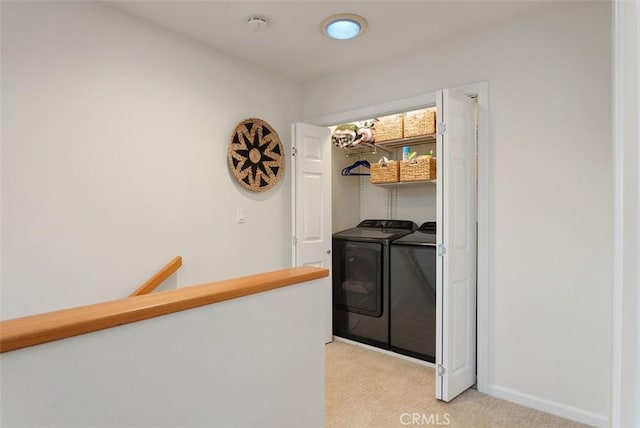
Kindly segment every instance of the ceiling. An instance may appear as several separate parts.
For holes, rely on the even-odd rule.
[[[460,1],[456,0],[442,1],[324,1],[302,0],[276,1],[202,1],[166,0],[162,1],[116,0],[104,2],[120,10],[201,42],[215,49],[280,73],[292,79],[304,83],[341,70],[360,68],[452,37],[460,33],[492,25],[535,10],[547,2],[525,0],[495,1]],[[322,34],[319,23],[328,16],[342,12],[359,14],[368,21],[368,30],[361,36],[348,41],[331,40]],[[255,33],[246,23],[249,18],[256,15],[266,18],[269,23],[265,31]]]

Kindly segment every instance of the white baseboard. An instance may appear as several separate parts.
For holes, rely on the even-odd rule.
[[[541,398],[526,394],[510,389],[490,384],[487,392],[489,395],[531,408],[589,425],[600,427],[607,427],[610,425],[609,418],[605,415],[593,413],[588,411]]]

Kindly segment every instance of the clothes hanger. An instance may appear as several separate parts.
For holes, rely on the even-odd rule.
[[[360,160],[349,166],[345,167],[342,171],[341,175],[344,176],[368,176],[371,174],[369,173],[351,172],[355,169],[359,167],[370,168],[370,163],[366,160]]]

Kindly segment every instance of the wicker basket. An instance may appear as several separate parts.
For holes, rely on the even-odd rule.
[[[397,115],[379,117],[374,126],[375,132],[375,142],[382,142],[390,140],[403,138],[403,115]]]
[[[413,160],[400,161],[400,182],[407,182],[427,180],[432,180],[436,179],[436,158],[428,156],[423,156]]]
[[[404,120],[404,137],[411,137],[423,135],[435,134],[436,130],[436,111],[432,109],[424,109],[422,110],[418,110],[406,113]]]
[[[395,161],[389,161],[384,167],[377,163],[371,165],[370,172],[370,179],[371,183],[375,184],[392,183],[399,181],[399,163]]]

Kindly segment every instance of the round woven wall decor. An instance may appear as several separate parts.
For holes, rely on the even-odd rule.
[[[240,185],[251,191],[260,192],[268,190],[278,182],[284,170],[284,151],[279,137],[275,130],[265,121],[257,118],[249,118],[239,123],[236,127],[231,136],[228,147],[228,164],[231,171]]]

